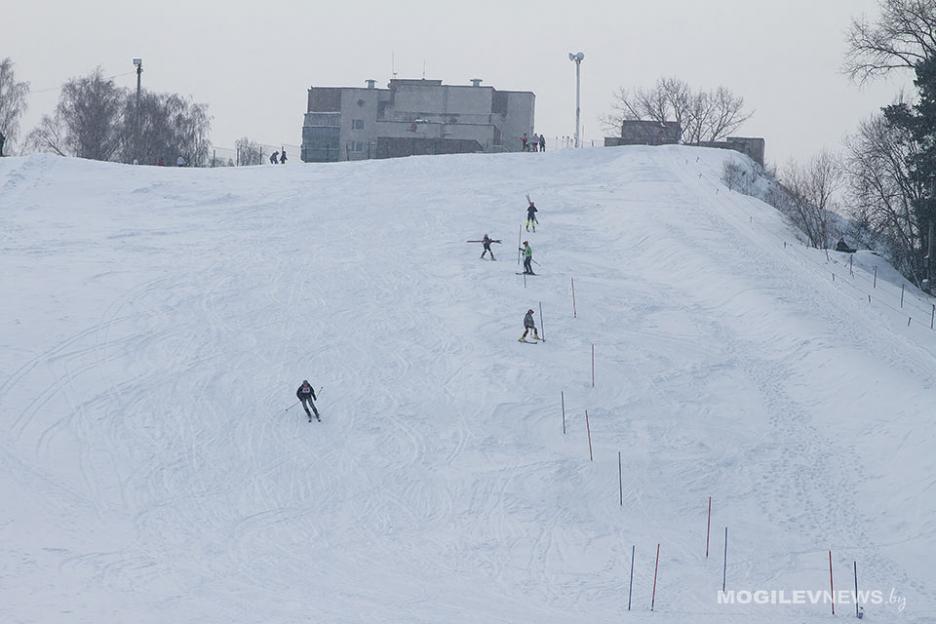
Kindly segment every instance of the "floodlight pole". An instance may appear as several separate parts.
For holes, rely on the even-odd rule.
[[[141,113],[140,108],[141,90],[142,58],[134,58],[133,63],[136,67],[137,82],[136,95],[136,117],[135,121],[136,131],[136,143],[135,150],[138,159],[140,155],[141,127]]]
[[[575,138],[575,148],[581,148],[580,131],[580,119],[581,115],[580,100],[580,69],[581,63],[584,58],[584,54],[581,52],[576,53],[569,53],[569,59],[576,63],[576,115]]]

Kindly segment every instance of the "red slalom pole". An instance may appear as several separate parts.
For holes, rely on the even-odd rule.
[[[657,582],[658,566],[659,562],[660,544],[657,545],[655,568],[652,595],[651,607],[651,611],[654,611],[655,605],[655,594]]]
[[[830,586],[830,590],[832,606],[832,614],[835,615],[835,600],[833,578],[832,555],[831,549],[829,552],[829,564]]]
[[[712,502],[712,498],[710,495],[708,498],[708,519],[707,524],[706,547],[706,551],[705,555],[707,559],[709,557],[710,537],[711,520]]]
[[[586,426],[588,442],[589,449],[590,461],[593,461],[593,453],[591,436],[590,431],[590,427],[588,413],[586,408],[585,412]]]

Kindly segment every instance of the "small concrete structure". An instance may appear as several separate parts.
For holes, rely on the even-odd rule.
[[[728,137],[724,141],[699,143],[699,146],[733,150],[747,155],[753,160],[762,166],[765,164],[765,139],[756,137]]]
[[[655,145],[678,144],[683,130],[678,122],[667,122],[661,123],[656,121],[642,120],[627,120],[622,123],[620,137],[607,137],[604,141],[604,146],[635,145]]]
[[[533,136],[535,95],[531,92],[498,90],[481,84],[481,79],[472,79],[472,85],[443,85],[441,80],[411,80],[393,79],[386,89],[377,89],[373,80],[367,80],[367,87],[311,87],[308,91],[308,106],[304,119],[301,159],[306,162],[325,162],[397,157],[421,154],[522,151],[522,135]]]

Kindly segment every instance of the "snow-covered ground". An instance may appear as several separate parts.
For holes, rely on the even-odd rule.
[[[908,289],[903,310],[892,274],[882,265],[877,289],[864,269],[880,261],[865,254],[850,275],[846,257],[803,249],[773,208],[729,191],[718,181],[728,152],[672,147],[599,149],[540,154],[433,157],[341,164],[210,170],[133,167],[45,157],[0,161],[0,623],[553,623],[633,621],[756,624],[817,621],[831,617],[831,604],[718,604],[726,525],[729,529],[727,589],[795,592],[829,588],[828,551],[832,550],[836,589],[850,589],[856,560],[861,591],[880,591],[886,604],[865,606],[869,622],[936,622],[936,417],[936,333],[929,329],[930,302]],[[516,240],[528,192],[538,204],[541,227],[529,235],[542,276],[518,278]],[[309,423],[295,403],[294,390],[306,376],[319,388],[324,423]],[[528,307],[545,321],[545,344],[517,343]],[[501,240],[495,262],[479,261],[480,245],[464,243],[487,232]],[[627,612],[631,546],[636,545],[632,611]],[[661,544],[654,614],[650,612],[656,544]],[[705,557],[708,496],[713,498],[711,553]],[[590,461],[583,413],[588,409],[595,459]],[[623,507],[619,504],[618,451],[622,453]],[[596,388],[591,381],[591,344],[596,344]],[[564,394],[568,433],[563,436],[560,392]],[[577,318],[572,318],[571,277],[575,279]],[[854,615],[854,605],[838,604],[839,617]]]

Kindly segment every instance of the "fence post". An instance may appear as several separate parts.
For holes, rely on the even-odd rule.
[[[593,452],[589,420],[587,409],[586,408],[585,413],[586,427],[589,451],[590,461],[593,461]]]
[[[655,593],[657,581],[658,567],[659,562],[660,544],[657,545],[655,566],[653,586],[652,595],[651,607],[651,611],[654,611],[655,603]]]

